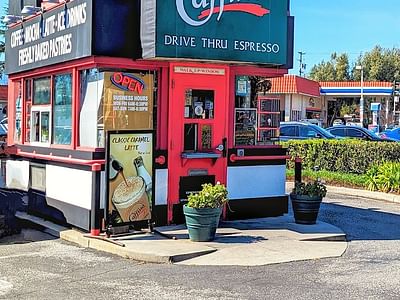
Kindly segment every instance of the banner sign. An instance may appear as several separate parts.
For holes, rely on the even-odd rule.
[[[61,6],[27,20],[20,24],[11,28],[6,31],[6,72],[9,74],[79,58],[90,56],[92,49],[92,0],[77,0],[68,2]]]
[[[287,63],[288,39],[288,22],[289,0],[221,0],[217,1],[167,0],[142,0],[142,22],[141,26],[143,54],[144,58],[182,58],[261,63],[266,64],[283,65]]]
[[[108,214],[107,223],[114,226],[134,222],[146,220],[150,220],[152,216],[151,211],[153,204],[153,144],[154,134],[150,131],[123,131],[119,132],[108,132],[107,141],[107,163],[106,172],[107,184]]]
[[[153,129],[153,109],[154,87],[154,74],[129,73],[121,72],[104,72],[104,104],[103,108],[104,122],[104,130],[111,130],[138,129]]]

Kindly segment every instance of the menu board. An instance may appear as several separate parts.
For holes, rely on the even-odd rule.
[[[153,131],[109,131],[107,141],[107,165],[106,169],[107,179],[107,219],[107,223],[113,226],[123,225],[129,223],[151,219],[151,212],[153,205],[153,138]]]
[[[235,145],[255,145],[256,139],[256,130],[257,118],[256,109],[235,109]]]

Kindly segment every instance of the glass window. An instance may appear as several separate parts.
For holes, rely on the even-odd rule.
[[[48,107],[46,108],[41,107],[37,108],[32,108],[31,119],[31,142],[36,143],[44,143],[48,144],[50,141],[50,134],[51,136],[50,127],[50,108]]]
[[[203,90],[187,89],[185,95],[185,100],[184,117],[192,119],[214,119],[214,90]]]
[[[354,128],[348,128],[347,131],[347,135],[350,137],[359,138],[363,138],[365,136],[364,133],[359,130],[358,130]]]
[[[15,124],[14,141],[17,142],[21,142],[22,130],[22,89],[21,82],[19,81],[15,83],[14,87],[15,95],[17,95],[17,96],[15,100]]]
[[[52,133],[53,139],[53,143],[56,144],[71,145],[72,123],[72,74],[64,74],[62,75],[58,75],[54,77],[54,89],[53,112],[53,129]]]
[[[201,130],[202,135],[201,138],[201,150],[211,150],[212,148],[212,126],[210,125],[202,125]]]
[[[296,127],[294,126],[282,126],[280,129],[280,136],[284,136],[295,137],[296,135]]]
[[[102,69],[94,68],[80,71],[80,103],[79,126],[79,146],[83,147],[98,148],[103,148],[105,145],[105,132],[111,130],[146,129],[154,129],[154,120],[153,115],[156,116],[155,103],[157,87],[157,72],[153,72],[140,70],[124,70]]]
[[[272,144],[278,140],[281,115],[280,98],[269,96],[265,93],[271,88],[271,82],[266,77],[258,76],[248,76],[242,75],[236,76],[235,95],[235,131],[234,135],[235,141],[235,146],[244,145],[267,145]]]
[[[336,136],[340,136],[344,137],[345,136],[345,132],[343,128],[337,128],[330,130],[331,134],[335,135]]]
[[[51,95],[50,92],[51,86],[51,82],[50,77],[45,77],[47,78],[43,78],[35,79],[33,85],[33,94],[34,92],[33,99],[33,104],[36,105],[50,104],[50,99]]]
[[[198,124],[196,123],[189,123],[184,125],[184,151],[197,151],[198,149]]]
[[[31,115],[32,95],[32,81],[32,79],[25,80],[25,99],[24,97],[25,105],[25,125],[26,129],[25,134],[25,142],[30,142],[31,132]]]
[[[299,136],[301,137],[316,138],[321,137],[321,134],[320,134],[315,130],[309,127],[305,126],[300,126],[299,129]]]
[[[103,85],[103,77],[101,72],[100,74],[97,68],[80,71],[80,107],[79,130],[79,145],[86,147],[104,147],[105,142],[103,116],[103,110],[101,106],[101,101]]]

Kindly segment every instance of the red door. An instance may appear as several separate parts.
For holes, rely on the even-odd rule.
[[[227,103],[228,69],[221,66],[172,64],[170,70],[169,132],[168,204],[169,212],[168,217],[171,222],[173,205],[185,198],[184,193],[197,190],[195,186],[203,180],[208,180],[212,179],[216,182],[226,183],[227,160],[227,110]]]

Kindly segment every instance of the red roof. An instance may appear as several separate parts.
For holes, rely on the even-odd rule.
[[[361,86],[361,82],[353,82],[349,81],[343,82],[334,82],[330,81],[328,82],[319,82],[319,85],[322,87],[359,87]],[[363,86],[366,87],[392,87],[393,83],[389,82],[375,82],[365,81],[367,82],[363,82]]]
[[[0,100],[7,100],[8,98],[8,86],[2,85],[0,87]]]
[[[318,82],[301,77],[294,75],[286,75],[282,77],[271,78],[272,87],[269,93],[280,94],[301,94],[314,97],[320,97],[320,87]]]

